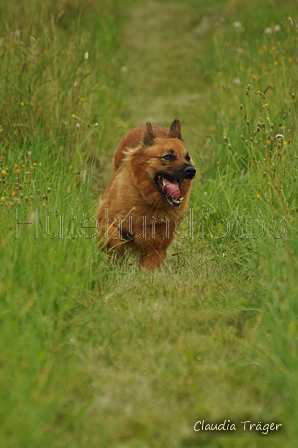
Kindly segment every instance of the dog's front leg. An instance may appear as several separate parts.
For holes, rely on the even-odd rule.
[[[140,262],[140,266],[148,270],[152,270],[156,268],[160,267],[166,255],[166,251],[162,250],[153,249],[152,251],[148,250],[143,252],[142,257]]]

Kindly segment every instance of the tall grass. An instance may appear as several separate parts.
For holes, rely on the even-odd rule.
[[[113,268],[103,262],[97,246],[95,213],[97,205],[93,199],[91,191],[103,170],[99,163],[99,149],[115,146],[115,134],[121,110],[121,54],[118,41],[115,8],[111,2],[91,3],[82,2],[47,5],[32,1],[25,3],[8,3],[2,6],[1,47],[0,60],[1,110],[0,114],[1,192],[1,260],[0,279],[1,311],[1,446],[57,446],[51,427],[54,421],[58,424],[62,410],[71,405],[71,397],[84,383],[84,378],[79,378],[76,365],[83,355],[77,348],[77,328],[70,324],[81,308],[89,309],[89,304],[101,297],[104,279]]]

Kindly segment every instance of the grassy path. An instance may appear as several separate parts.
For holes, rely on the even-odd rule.
[[[130,59],[128,63],[127,82],[129,93],[126,97],[129,120],[131,126],[143,124],[147,120],[169,126],[172,119],[177,116],[183,124],[183,129],[188,139],[189,146],[194,145],[199,146],[202,142],[204,133],[202,119],[205,113],[206,99],[203,87],[204,83],[200,76],[199,65],[199,55],[203,48],[202,44],[195,33],[192,11],[189,4],[147,1],[136,6],[130,14],[130,19],[125,28],[124,35],[129,49]]]

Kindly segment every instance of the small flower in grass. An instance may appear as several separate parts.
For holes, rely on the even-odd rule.
[[[273,30],[275,33],[279,32],[281,29],[280,25],[276,24],[275,26],[274,24]]]
[[[39,167],[41,167],[42,163],[40,161],[39,163]]]
[[[283,139],[283,135],[281,134],[276,134],[275,137],[277,139],[280,141],[284,140]]]
[[[236,21],[233,23],[233,27],[237,30],[235,31],[240,31],[242,27],[242,25],[240,21]]]
[[[84,57],[85,60],[88,60],[89,56],[89,53],[87,52],[85,52]]]
[[[76,119],[76,116],[73,112],[72,117],[74,119]]]
[[[98,127],[99,123],[96,122],[94,125],[94,127]]]
[[[33,43],[35,43],[36,40],[35,39],[32,35],[30,38],[30,42]]]
[[[290,26],[293,26],[293,21],[291,17],[288,17],[288,22]]]
[[[25,169],[25,165],[23,163],[22,168]]]
[[[76,123],[76,128],[79,129],[80,128],[80,124],[78,123]]]
[[[18,164],[16,163],[14,167],[16,170],[18,168]]]
[[[256,197],[258,199],[260,199],[260,196],[257,192]]]
[[[266,29],[265,27],[264,34],[271,35],[272,33],[272,28],[271,27],[267,27]]]
[[[36,168],[37,165],[35,161],[33,164],[33,168]]]
[[[5,201],[5,197],[3,195],[1,198],[2,203],[3,202]]]
[[[84,103],[84,99],[85,98],[81,97],[81,103]]]
[[[2,175],[5,176],[6,174],[6,170],[2,170]]]
[[[24,102],[22,101],[21,103],[21,107],[23,107],[24,106]]]

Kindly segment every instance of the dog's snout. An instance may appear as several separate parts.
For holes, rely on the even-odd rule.
[[[184,169],[184,177],[189,179],[193,179],[194,178],[196,173],[196,169],[191,165],[187,165]]]

